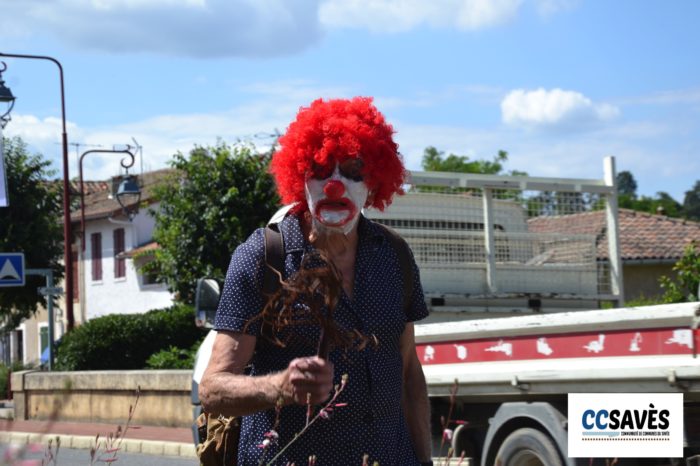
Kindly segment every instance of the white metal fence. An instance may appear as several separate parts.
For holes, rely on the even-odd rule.
[[[395,229],[409,242],[421,271],[423,287],[429,295],[461,295],[475,298],[486,297],[536,296],[565,299],[619,300],[621,293],[621,273],[617,256],[616,189],[614,185],[614,160],[608,159],[605,174],[612,182],[604,180],[562,179],[425,172],[413,172],[411,184],[405,196],[398,196],[385,212],[369,211],[370,217]]]

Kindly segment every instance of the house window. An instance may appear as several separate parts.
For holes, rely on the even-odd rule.
[[[125,258],[118,258],[119,254],[123,253],[125,249],[125,230],[122,228],[118,228],[113,231],[114,251],[114,278],[124,278],[126,275]]]
[[[102,281],[102,237],[101,233],[92,233],[91,236],[91,254],[92,276],[93,281]]]
[[[142,283],[144,286],[147,285],[153,285],[161,283],[158,279],[157,275],[154,273],[147,273],[142,275]]]

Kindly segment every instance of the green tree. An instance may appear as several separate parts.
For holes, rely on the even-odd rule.
[[[637,198],[637,183],[632,173],[628,171],[620,171],[617,175],[616,179],[618,188],[618,194],[621,196],[627,196],[632,199]]]
[[[683,205],[683,210],[686,217],[693,220],[700,221],[700,179],[695,184],[691,190],[685,192],[685,195]]]
[[[647,196],[643,196],[632,198],[626,195],[619,196],[619,207],[654,214],[661,212],[670,217],[682,217],[684,214],[683,206],[674,199],[666,192],[657,192],[654,197]]]
[[[55,175],[55,171],[49,169],[50,163],[39,154],[30,154],[25,143],[20,138],[4,139],[3,144],[8,194],[10,203],[9,207],[0,208],[0,252],[21,252],[25,254],[25,268],[53,268],[55,281],[59,281],[63,275],[63,269],[60,263],[63,251],[63,240],[61,219],[62,199],[58,183],[49,182],[49,178]],[[0,293],[0,316],[4,321],[5,328],[14,328],[25,318],[33,314],[40,304],[46,306],[45,298],[37,293],[37,288],[45,285],[43,277],[27,276],[25,287],[4,287]]]
[[[662,212],[669,217],[683,217],[685,208],[667,193],[662,191],[656,193],[655,197],[645,196],[638,196],[637,191],[637,183],[632,173],[628,171],[622,171],[617,174],[618,198],[618,203],[619,207],[654,214]],[[700,194],[700,186],[698,186],[698,194]]]
[[[667,303],[690,302],[697,301],[700,293],[700,251],[696,242],[693,241],[685,247],[684,253],[680,260],[674,265],[673,270],[676,274],[675,279],[664,276],[660,279],[661,287],[665,290],[662,300]]]
[[[192,303],[197,279],[203,276],[224,280],[232,251],[251,234],[254,229],[265,224],[276,210],[279,202],[272,178],[268,171],[270,154],[259,154],[249,145],[230,146],[220,142],[216,147],[197,147],[191,151],[188,157],[180,153],[176,154],[171,164],[175,171],[173,176],[155,189],[155,199],[161,203],[158,209],[151,211],[155,218],[154,238],[161,247],[155,252],[155,260],[144,266],[145,271],[156,274],[182,302]]]
[[[507,173],[503,173],[503,165],[508,159],[508,155],[506,151],[500,150],[492,161],[484,160],[478,160],[470,161],[468,157],[454,154],[445,155],[444,151],[438,151],[434,146],[429,146],[424,151],[422,162],[422,168],[427,171],[455,172],[460,173],[493,174],[527,175],[525,172],[513,171]]]

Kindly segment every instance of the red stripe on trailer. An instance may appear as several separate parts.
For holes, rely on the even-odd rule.
[[[660,355],[691,355],[700,340],[700,331],[687,328],[661,328],[653,329],[557,334],[504,338],[496,338],[469,340],[458,340],[421,344],[417,345],[417,354],[423,365],[486,362],[495,361],[541,360],[552,359],[598,357],[625,357]]]

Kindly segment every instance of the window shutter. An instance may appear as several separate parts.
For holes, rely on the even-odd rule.
[[[102,237],[101,233],[92,233],[91,236],[91,253],[92,275],[92,281],[102,281]]]
[[[125,259],[116,257],[120,254],[125,251],[125,230],[122,228],[118,228],[113,231],[114,249],[114,278],[122,278],[126,276]]]

